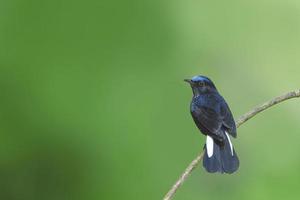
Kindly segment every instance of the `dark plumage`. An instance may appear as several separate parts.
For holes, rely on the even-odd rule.
[[[237,136],[235,123],[231,112],[225,100],[218,92],[215,86],[211,80],[204,76],[196,76],[191,79],[185,79],[186,82],[190,83],[193,91],[193,96],[190,108],[192,116],[196,125],[203,134],[207,136],[205,148],[206,150],[203,160],[203,165],[206,170],[211,173],[219,172],[222,173],[233,173],[239,168],[239,161],[231,142],[229,134],[234,137]]]

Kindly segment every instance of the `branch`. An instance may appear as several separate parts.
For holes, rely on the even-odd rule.
[[[294,98],[300,97],[300,90],[296,90],[291,92],[290,92],[274,98],[269,101],[264,103],[261,105],[254,108],[250,111],[240,117],[236,122],[236,126],[237,128],[250,119],[259,113],[277,104],[289,99]],[[202,151],[189,165],[185,170],[184,172],[176,182],[165,196],[163,200],[171,200],[176,192],[179,188],[186,180],[191,173],[196,167],[199,164],[203,157],[204,153],[204,151]]]

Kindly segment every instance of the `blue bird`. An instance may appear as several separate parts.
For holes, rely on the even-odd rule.
[[[203,165],[206,170],[211,173],[219,172],[220,173],[226,173],[230,174],[236,171],[239,167],[239,160],[236,154],[229,135],[236,137],[237,135],[235,122],[229,107],[223,97],[220,95],[212,81],[208,77],[202,76],[196,76],[191,79],[185,79],[185,81],[189,83],[193,92],[193,96],[190,108],[191,114],[195,123],[199,129],[206,137],[205,152],[203,160]]]

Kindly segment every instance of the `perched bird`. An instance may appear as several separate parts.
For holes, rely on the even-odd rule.
[[[205,152],[203,160],[203,165],[206,170],[211,173],[219,172],[220,173],[227,173],[231,174],[237,170],[239,166],[239,160],[236,154],[229,135],[236,137],[237,135],[235,122],[231,112],[225,100],[218,92],[214,84],[208,77],[202,76],[196,76],[191,79],[185,79],[191,86],[193,92],[193,96],[190,108],[191,114],[195,123],[200,130],[206,137]]]

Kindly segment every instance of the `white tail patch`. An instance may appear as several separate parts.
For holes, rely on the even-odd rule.
[[[233,149],[233,145],[232,144],[229,136],[227,132],[225,130],[225,133],[229,142],[231,150],[232,157],[234,154]]]
[[[206,148],[207,154],[209,158],[213,156],[214,141],[213,140],[210,136],[207,135],[206,142]]]

